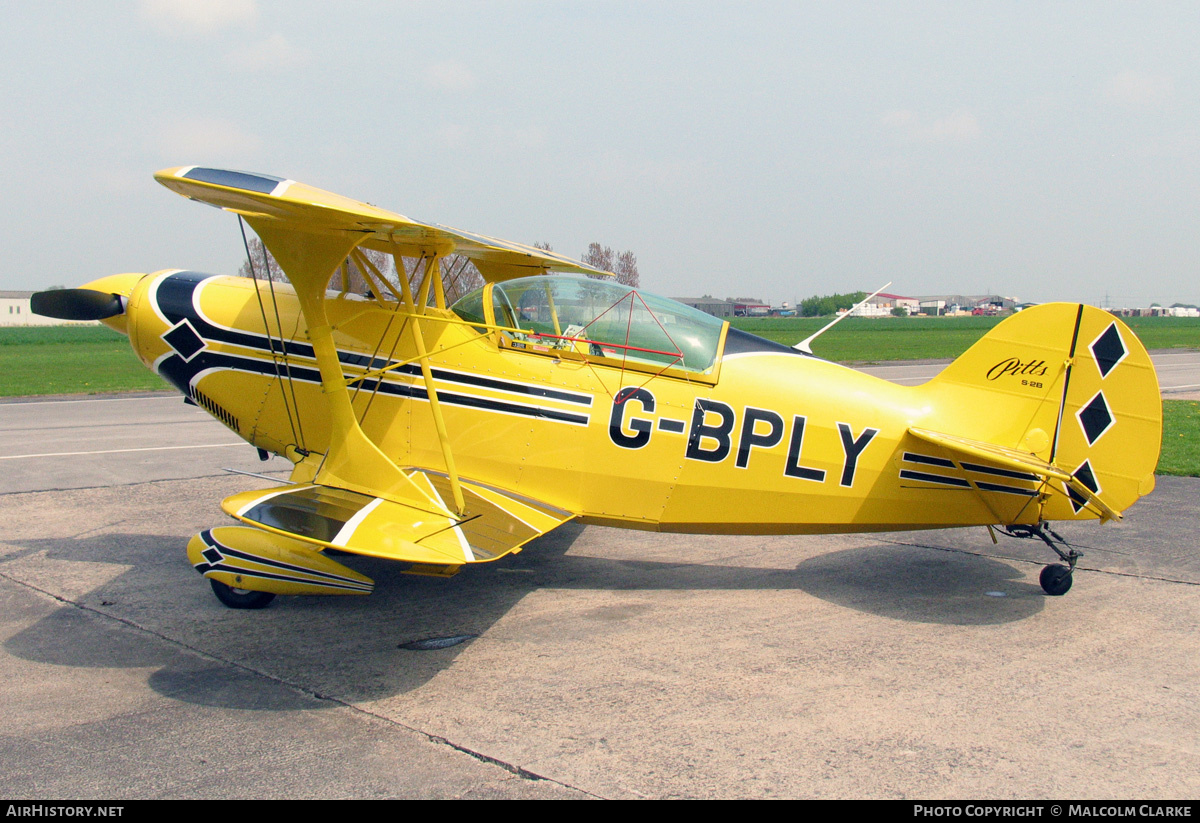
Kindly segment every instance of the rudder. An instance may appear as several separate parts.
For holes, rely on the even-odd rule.
[[[1073,476],[1118,513],[1152,490],[1161,442],[1161,401],[1156,373],[1144,346],[1127,326],[1111,314],[1091,306],[1059,303],[1033,307],[1004,320],[926,385],[946,420],[966,422],[956,434],[1032,454]],[[1049,520],[1095,518],[1099,513],[1083,496],[1060,481],[1049,481],[1055,492],[1043,500],[1041,518]]]

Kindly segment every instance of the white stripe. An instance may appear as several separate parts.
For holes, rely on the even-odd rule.
[[[456,517],[452,514],[449,514],[449,519],[453,530],[458,539],[467,562],[474,562],[475,558],[473,554],[470,546],[464,534],[459,526],[453,525],[456,521]],[[448,512],[450,511],[446,505],[440,494],[432,483],[429,477],[425,476],[424,478],[440,505]]]
[[[489,489],[474,487],[472,491],[517,521],[525,525],[540,535],[545,532],[517,514],[507,506],[520,506],[524,509],[538,511],[532,507]],[[493,496],[501,497],[505,504],[496,501]]]
[[[268,342],[268,351],[249,346],[243,343],[235,343],[224,341],[211,341],[224,346],[235,346],[241,348],[249,348],[267,357],[273,347],[272,342],[280,339],[281,333],[261,333],[246,327],[235,327],[217,322],[203,311],[201,304],[201,292],[217,280],[224,281],[217,285],[227,287],[231,285],[229,281],[236,283],[241,279],[243,285],[246,279],[220,275],[212,275],[199,282],[194,290],[192,300],[193,308],[199,319],[217,328],[253,337]],[[294,297],[296,292],[289,282],[274,283],[273,287],[281,294]],[[288,354],[292,358],[302,358],[307,361],[315,361],[314,357],[296,354]],[[301,344],[304,342],[296,338],[287,338],[287,342]],[[282,356],[282,352],[276,349],[276,356]],[[255,261],[256,265],[261,263]]]
[[[258,497],[249,502],[236,512],[236,516],[240,517],[244,515],[246,511],[268,500],[280,495],[315,488],[316,484],[310,484],[305,486],[285,487]]]
[[[336,536],[330,541],[332,545],[339,547],[345,547],[356,529],[368,515],[372,512],[383,502],[383,498],[375,498],[372,502],[368,504],[361,509],[351,518],[346,522]]]
[[[463,550],[465,560],[468,562],[475,562],[475,557],[462,529],[458,526],[454,526],[453,530],[457,537]]]
[[[525,419],[533,418],[549,423],[558,423],[586,427],[590,424],[590,413],[578,408],[545,407],[528,403],[516,403],[506,399],[477,394],[470,391],[464,391],[461,384],[448,384],[436,389],[439,393],[439,402],[444,405],[476,412],[500,414]],[[469,405],[444,397],[445,393],[456,393],[473,399],[495,403],[505,403],[529,410],[528,412],[519,412]],[[404,375],[394,378],[384,375],[384,382],[388,382],[424,390],[424,382],[420,376]],[[584,419],[581,420],[565,420],[537,415],[535,411],[562,414],[571,414]],[[398,398],[403,400],[408,399],[429,403],[428,395],[422,391],[415,396]],[[470,387],[487,389],[491,387]]]
[[[163,323],[170,327],[174,325],[166,316],[160,307],[157,295],[157,291],[159,287],[166,278],[181,271],[181,269],[174,269],[164,271],[152,281],[147,290],[147,299],[155,313]]]
[[[455,522],[457,518],[454,512],[450,510],[429,477],[422,475],[432,495],[431,501],[436,500],[437,505],[441,506],[443,515],[448,518],[451,523]]]
[[[161,355],[152,363],[150,367],[154,373],[161,375],[161,365],[169,358],[177,354],[173,348],[168,347],[167,351]]]
[[[561,398],[549,397],[517,391],[519,390],[460,383],[442,378],[435,378],[435,382],[447,383],[457,387],[465,385],[474,390],[488,390],[517,396],[528,401],[532,399],[570,404],[577,407],[585,406],[592,407],[594,400],[594,395],[571,391],[554,384],[541,384],[525,382],[509,378],[500,378],[489,375],[484,375],[477,371],[464,371],[437,366],[433,367],[450,374],[471,377],[484,377],[501,382],[505,382],[538,390],[551,391],[571,395],[586,403],[575,403]]]
[[[68,456],[76,456],[138,452],[212,448],[243,446],[245,442],[233,443],[175,446],[163,447],[150,447],[106,450],[53,453],[28,454],[5,456],[0,456],[0,460],[31,458],[42,458]]]

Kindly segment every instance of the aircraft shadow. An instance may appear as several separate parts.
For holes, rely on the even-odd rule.
[[[800,591],[845,608],[898,620],[970,626],[1019,621],[1041,610],[1044,598],[1014,567],[992,559],[901,544],[876,544],[812,556],[790,569],[568,555],[584,528],[570,522],[502,562],[467,570],[451,580],[404,575],[397,564],[365,558],[338,558],[377,580],[377,590],[371,597],[283,597],[270,608],[255,612],[228,610],[213,598],[208,587],[176,553],[164,554],[161,547],[181,545],[178,536],[109,534],[77,539],[20,541],[17,550],[0,558],[0,565],[32,553],[45,552],[48,559],[119,563],[131,567],[80,598],[85,608],[64,606],[4,641],[6,652],[25,659],[64,666],[155,668],[147,684],[162,696],[198,705],[254,710],[284,711],[335,705],[279,686],[279,681],[346,702],[378,700],[417,689],[452,664],[472,640],[446,648],[416,651],[401,647],[422,639],[483,635],[531,593],[540,589],[610,591]],[[118,621],[99,619],[88,608],[170,639],[199,654],[187,654],[171,644],[155,643]],[[636,604],[610,607],[601,617],[612,620],[638,619]]]

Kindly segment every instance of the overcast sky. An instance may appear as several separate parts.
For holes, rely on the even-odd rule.
[[[425,220],[529,243],[542,240],[575,257],[592,241],[637,253],[644,288],[667,295],[751,296],[774,301],[882,286],[901,294],[997,292],[1024,300],[1072,300],[1119,305],[1200,301],[1200,3],[1004,2],[991,3],[287,2],[272,0],[155,0],[85,3],[0,1],[3,219],[1,289],[75,285],[110,273],[178,268],[233,274],[243,255],[235,217],[179,198],[152,181],[153,171],[175,165],[216,165],[289,177]]]

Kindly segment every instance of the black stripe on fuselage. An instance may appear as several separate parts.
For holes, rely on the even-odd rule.
[[[950,460],[938,457],[916,453],[903,452],[903,461],[924,464],[947,468],[955,468],[955,464]]]
[[[547,398],[590,407],[593,401],[591,396],[526,384],[469,374],[448,371],[443,369],[433,368],[432,373],[436,379],[444,381],[514,393]],[[414,363],[400,369],[416,375],[420,375],[420,369]]]
[[[203,352],[186,363],[175,354],[160,364],[159,372],[185,394],[191,394],[190,381],[196,374],[206,370],[221,369],[275,376],[275,365],[270,361],[236,355]],[[584,426],[589,425],[590,415],[556,410],[452,392],[438,391],[438,399],[443,404],[555,421]],[[429,401],[428,391],[421,386],[370,379],[359,381],[365,391],[377,391],[381,394]],[[290,372],[292,380],[320,385],[320,374],[316,369],[292,366]]]
[[[1041,480],[1037,475],[1029,473],[965,462],[961,466],[968,471],[1034,482]]]
[[[204,281],[215,276],[191,272],[178,272],[167,276],[157,287],[156,298],[160,310],[173,324],[187,319],[203,339],[269,352],[273,343],[264,336],[229,330],[212,324],[196,311],[193,300],[194,291]],[[176,355],[165,358],[159,365],[159,373],[186,395],[192,396],[191,380],[202,371],[222,368],[277,377],[275,362],[236,354],[202,351],[187,361]],[[438,399],[446,404],[587,426],[590,416],[468,395],[439,391]],[[440,380],[590,406],[593,400],[590,396],[434,368],[433,375]],[[372,378],[356,381],[364,389],[390,395],[428,401],[428,393],[424,388]],[[384,368],[394,361],[339,351],[339,359],[344,363],[365,368]],[[317,368],[289,364],[288,373],[291,379],[320,385],[321,377]],[[283,350],[293,356],[315,358],[312,346],[285,340]],[[420,367],[415,364],[407,364],[393,370],[412,376],[421,376]],[[278,352],[282,344],[276,339],[274,344]]]
[[[900,471],[899,475],[901,479],[913,480],[961,488],[970,488],[970,483],[963,479],[920,472],[905,469]]]
[[[984,491],[987,491],[1012,494],[1030,497],[1036,496],[1038,492],[1036,490],[1020,487],[1015,487],[1002,484],[991,483],[983,481],[975,481],[978,488]]]
[[[196,310],[193,299],[195,290],[203,282],[217,276],[191,272],[177,272],[167,276],[158,286],[156,295],[159,308],[173,325],[186,319],[203,339],[269,353],[273,350],[291,356],[316,359],[311,345],[289,340],[270,339],[266,336],[227,329],[211,323]],[[589,395],[435,368],[431,371],[435,378],[442,381],[555,400],[590,407],[594,399]],[[339,362],[365,369],[382,369],[393,365],[397,361],[338,350]],[[410,363],[391,370],[412,376],[421,376],[420,365]],[[527,414],[516,410],[522,407],[497,401],[498,410]],[[266,374],[275,374],[273,362],[265,372],[261,367],[244,369]],[[309,382],[309,376],[301,377],[296,372],[297,367],[289,364],[293,378]],[[361,380],[357,382],[365,388],[378,384],[376,380]],[[569,422],[579,422],[579,415],[567,415],[563,419]],[[411,396],[408,392],[387,391],[388,383],[380,391]],[[308,374],[317,374],[316,382],[320,383],[319,372],[310,369]],[[477,406],[474,402],[466,402],[459,405]],[[560,419],[553,414],[544,416]]]

